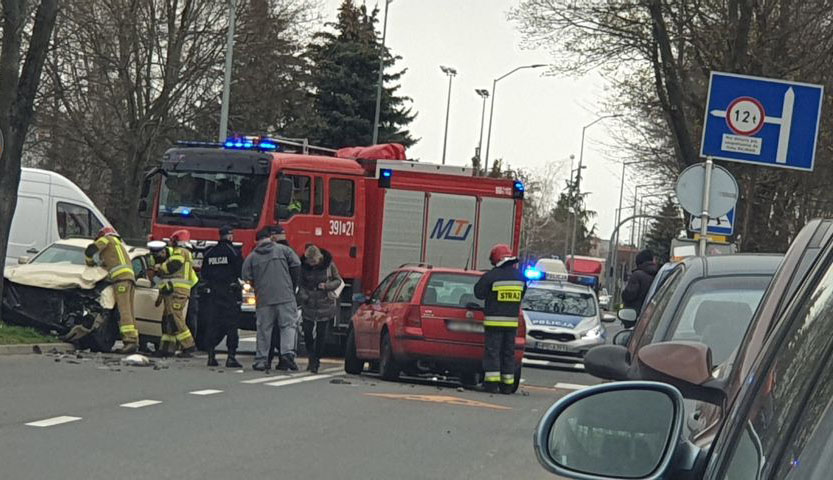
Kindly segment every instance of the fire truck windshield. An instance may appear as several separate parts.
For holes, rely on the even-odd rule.
[[[214,172],[182,171],[168,171],[160,188],[158,219],[160,224],[212,227],[217,227],[227,224],[239,228],[255,228],[262,212],[268,177],[263,175]]]

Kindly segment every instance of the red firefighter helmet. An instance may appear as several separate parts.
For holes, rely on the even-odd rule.
[[[118,233],[115,228],[109,225],[102,227],[99,231],[96,237],[96,239],[98,239],[104,236],[109,235],[113,235],[118,236]]]
[[[493,246],[490,253],[490,261],[492,265],[496,265],[502,261],[509,258],[513,258],[513,253],[511,249],[508,245],[504,244],[498,244]]]
[[[181,246],[189,244],[190,240],[190,232],[186,230],[179,230],[174,232],[171,236],[171,243],[175,246]]]

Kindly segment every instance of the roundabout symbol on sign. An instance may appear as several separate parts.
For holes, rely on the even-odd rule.
[[[726,112],[726,120],[729,127],[732,131],[739,135],[749,136],[754,135],[760,131],[763,127],[765,122],[765,113],[763,105],[757,99],[750,97],[739,97],[731,102]]]

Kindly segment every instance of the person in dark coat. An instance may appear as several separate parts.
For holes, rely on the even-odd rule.
[[[646,249],[639,252],[636,257],[637,268],[632,273],[625,288],[622,293],[622,298],[625,308],[632,309],[639,313],[655,276],[658,270],[654,255],[650,250]]]
[[[309,358],[308,370],[316,374],[320,366],[320,359],[323,353],[329,325],[338,312],[338,304],[337,291],[342,285],[342,279],[330,253],[313,245],[308,245],[301,260],[301,267],[298,297],[298,304],[302,311],[304,339]]]

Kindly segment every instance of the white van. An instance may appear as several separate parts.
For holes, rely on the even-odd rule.
[[[77,236],[92,237],[105,225],[110,224],[105,217],[82,190],[67,178],[55,172],[40,169],[22,168],[21,180],[19,185],[17,205],[12,222],[5,265],[11,265],[21,257],[31,257],[56,240]]]

